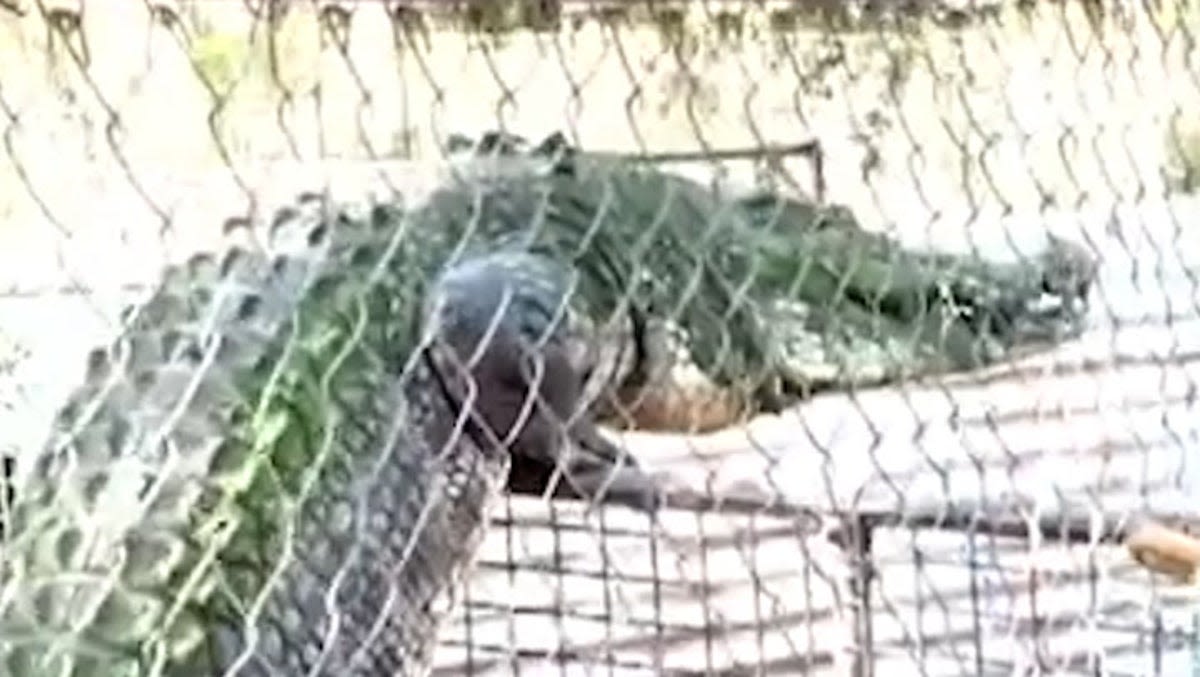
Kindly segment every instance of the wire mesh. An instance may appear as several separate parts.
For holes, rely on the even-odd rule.
[[[1193,3],[1018,2],[928,3],[536,0],[439,2],[268,0],[0,0],[0,290],[0,446],[7,480],[0,607],[0,674],[854,674],[1183,674],[1200,669],[1195,601],[1196,379],[1200,359],[1200,239],[1186,215],[1196,209],[1200,98]]]

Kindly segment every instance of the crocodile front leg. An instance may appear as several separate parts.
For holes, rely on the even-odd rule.
[[[547,259],[525,253],[509,252],[470,259],[448,269],[435,287],[432,313],[439,319],[437,366],[448,396],[472,412],[475,431],[509,450],[513,458],[510,489],[535,491],[561,478],[557,493],[593,500],[604,499],[651,511],[662,503],[657,483],[620,449],[600,435],[583,396],[587,373],[572,357],[573,327],[568,314],[560,311],[565,305],[568,286],[562,282],[562,271]]]

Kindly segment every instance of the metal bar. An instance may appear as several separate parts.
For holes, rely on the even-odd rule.
[[[741,159],[754,159],[764,157],[780,157],[792,155],[818,156],[822,154],[821,146],[818,140],[814,139],[797,144],[773,145],[692,151],[673,151],[653,153],[630,154],[629,158],[652,162],[672,162]]]
[[[875,570],[872,559],[873,525],[870,519],[860,516],[846,520],[844,528],[849,530],[851,537],[849,547],[845,548],[850,570],[849,589],[852,599],[851,608],[855,654],[852,660],[851,674],[855,677],[874,677],[873,605],[871,587],[875,577]]]
[[[810,161],[813,171],[813,196],[819,204],[825,202],[826,186],[824,174],[824,157],[822,147],[818,139],[812,139],[799,143],[791,144],[691,151],[676,151],[653,153],[630,154],[625,156],[631,160],[653,163],[686,162],[696,162],[720,160],[742,160],[767,159],[774,169],[780,169],[779,160],[784,157],[793,156],[804,156]]]

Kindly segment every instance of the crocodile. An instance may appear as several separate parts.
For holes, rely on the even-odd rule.
[[[541,401],[565,418],[579,389],[563,366],[568,325],[558,316],[530,312],[565,292],[485,258],[448,267],[430,285],[399,262],[412,257],[408,215],[394,204],[342,205],[309,193],[273,214],[263,246],[234,245],[222,257],[204,253],[169,268],[151,298],[126,310],[125,330],[112,344],[89,353],[85,380],[57,414],[53,435],[15,495],[5,545],[0,641],[4,675],[109,675],[427,674],[438,629],[478,551],[492,505],[505,484],[512,450],[547,458],[555,447],[578,439],[581,451],[570,465],[591,491],[623,484],[608,481],[593,451],[616,455],[584,421],[570,431],[536,412],[531,422],[514,419],[510,405],[534,389],[530,369],[556,377]],[[496,297],[478,298],[481,280],[516,300],[523,323],[515,323]],[[634,502],[652,510],[658,497],[641,492]],[[479,339],[495,345],[472,363]],[[481,336],[495,316],[499,329]]]
[[[633,156],[579,149],[557,131],[536,144],[516,135],[493,130],[475,139],[456,135],[446,144],[452,156],[464,159],[427,205],[430,241],[445,238],[440,248],[482,246],[508,236],[575,265],[585,273],[578,293],[587,297],[610,345],[603,353],[599,393],[588,398],[592,412],[610,426],[675,432],[702,432],[727,427],[759,414],[778,412],[822,391],[889,384],[904,378],[976,369],[1031,352],[1050,349],[1083,333],[1097,268],[1094,255],[1081,244],[1051,235],[1041,250],[1016,262],[994,261],[975,255],[914,249],[885,234],[865,229],[849,208],[764,188],[732,196]]]
[[[608,409],[636,403],[679,352],[736,405],[712,420],[728,424],[731,412],[777,410],[813,383],[854,384],[846,356],[888,369],[967,368],[994,361],[1034,336],[1053,342],[1070,335],[1091,279],[1085,257],[1063,245],[1023,268],[909,251],[860,228],[847,210],[767,194],[726,201],[694,182],[645,165],[579,150],[554,134],[535,147],[497,132],[460,155],[430,195],[409,205],[397,197],[345,203],[314,192],[260,220],[233,222],[230,231],[255,230],[220,255],[200,254],[166,269],[155,293],[126,311],[120,337],[88,355],[85,380],[61,408],[49,439],[15,489],[5,536],[0,586],[0,671],[12,675],[425,674],[430,668],[439,625],[455,602],[487,530],[490,511],[523,462],[550,472],[547,481],[595,501],[607,497],[652,513],[665,502],[656,479],[598,430]],[[1047,292],[1060,299],[1047,310],[1034,307]],[[665,428],[696,428],[677,416]]]

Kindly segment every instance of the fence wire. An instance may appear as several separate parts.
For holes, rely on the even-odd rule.
[[[1200,668],[1196,599],[1200,343],[1200,237],[1187,215],[1200,208],[1200,92],[1195,3],[1018,2],[910,3],[537,0],[434,2],[263,0],[0,0],[0,443],[6,476],[0,611],[0,675],[389,675],[1190,674]]]

